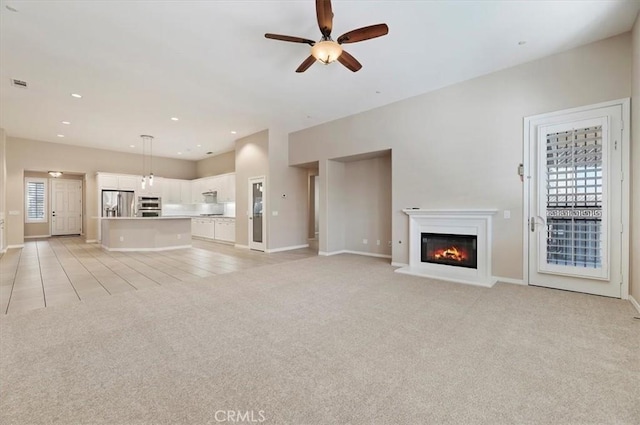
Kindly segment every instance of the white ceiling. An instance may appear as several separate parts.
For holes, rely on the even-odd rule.
[[[265,32],[320,39],[313,1],[210,1],[0,0],[0,125],[9,136],[141,153],[140,133],[155,135],[154,155],[188,159],[204,159],[206,151],[220,152],[232,149],[234,140],[275,125],[293,131],[373,108],[628,31],[640,9],[640,0],[615,1],[409,1],[333,0],[333,38],[355,28],[385,22],[390,28],[388,36],[344,46],[364,67],[354,74],[338,63],[326,66],[316,63],[303,74],[293,72],[308,55],[310,46],[264,39]],[[29,82],[29,89],[18,89],[10,85],[11,77]],[[72,99],[70,93],[82,93],[83,99]]]

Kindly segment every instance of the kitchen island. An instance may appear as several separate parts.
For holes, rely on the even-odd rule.
[[[191,218],[182,216],[169,216],[165,217],[101,217],[101,246],[109,251],[156,251],[187,248],[192,247],[191,228]]]

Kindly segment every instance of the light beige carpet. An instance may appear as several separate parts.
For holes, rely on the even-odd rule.
[[[502,284],[486,289],[396,274],[385,261],[345,254],[329,258],[317,257],[208,278],[198,283],[176,284],[122,294],[96,301],[39,310],[0,318],[0,424],[58,423],[63,424],[204,424],[241,419],[246,423],[325,424],[422,424],[426,423],[491,424],[638,424],[640,420],[640,321],[633,319],[634,311],[629,302],[559,291]]]

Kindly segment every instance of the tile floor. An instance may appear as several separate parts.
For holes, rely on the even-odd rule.
[[[228,245],[194,239],[192,248],[169,251],[151,252],[111,252],[104,250],[97,244],[86,244],[81,237],[58,237],[26,242],[23,249],[10,249],[0,257],[0,314],[7,314],[101,297],[107,297],[112,294],[177,282],[184,282],[249,268],[285,262],[316,255],[316,250],[306,249],[271,254],[234,248]]]

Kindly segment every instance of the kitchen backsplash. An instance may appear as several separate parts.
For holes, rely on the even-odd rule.
[[[230,216],[235,217],[235,203],[216,204],[214,203],[206,204],[164,204],[162,210],[163,216],[175,216],[179,215],[196,216],[203,214],[222,214],[226,216]]]

